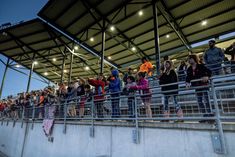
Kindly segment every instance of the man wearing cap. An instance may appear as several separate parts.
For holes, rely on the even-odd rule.
[[[215,40],[211,40],[207,43],[209,44],[209,49],[206,50],[203,57],[204,57],[204,61],[207,67],[212,71],[214,75],[219,75],[221,73],[222,65],[221,66],[223,59],[224,61],[224,54],[221,49],[222,48],[219,48],[215,46]]]

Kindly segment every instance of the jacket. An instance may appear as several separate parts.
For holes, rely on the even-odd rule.
[[[192,82],[191,83],[192,86],[199,86],[208,85],[208,81],[207,83],[205,83],[201,81],[191,82],[193,80],[200,79],[203,77],[211,77],[212,73],[211,70],[208,69],[208,68],[201,64],[197,64],[196,66],[196,70],[195,68],[194,72],[191,65],[187,70],[187,74],[186,81],[188,83]]]
[[[120,92],[121,90],[121,81],[119,77],[118,76],[119,73],[118,70],[112,70],[112,74],[113,78],[112,76],[109,80],[110,81],[109,86],[109,90],[111,93]]]
[[[131,89],[137,90],[141,90],[143,93],[144,94],[151,93],[149,88],[149,84],[147,79],[143,78],[139,80],[137,84],[138,85],[128,87]]]
[[[169,84],[178,82],[178,79],[176,74],[174,70],[170,70],[169,74],[165,73],[162,74],[160,78],[159,77],[160,83],[159,81],[160,85],[162,85]],[[175,85],[170,85],[162,86],[162,91],[166,91],[179,89],[178,88],[178,84],[173,84]],[[174,92],[165,93],[165,95],[171,95],[178,94],[178,91],[174,91]]]
[[[89,79],[88,82],[89,84],[95,87],[95,92],[94,96],[95,94],[94,99],[97,100],[102,100],[104,99],[105,89],[104,91],[105,83],[105,82],[101,80]]]
[[[225,51],[225,54],[231,55],[231,61],[235,61],[235,48],[234,48],[232,46],[228,47]]]
[[[224,54],[220,48],[214,47],[215,48],[210,48],[205,51],[204,56],[204,60],[206,64],[217,64],[215,63],[221,64],[224,59]]]

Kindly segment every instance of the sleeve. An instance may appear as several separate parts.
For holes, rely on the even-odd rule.
[[[203,57],[205,63],[208,64],[207,59],[207,51],[205,51]]]
[[[189,83],[191,82],[191,78],[190,69],[188,67],[186,77],[186,82]]]
[[[171,70],[171,74],[172,78],[171,76],[172,82],[172,83],[177,82],[178,82],[178,78],[176,72],[173,70]]]
[[[210,71],[206,66],[202,65],[201,64],[202,68],[203,76],[206,76],[211,77],[212,75],[211,69]]]
[[[131,86],[130,89],[139,90],[143,90],[148,89],[148,81],[146,80],[142,82],[144,83],[143,84],[134,86]]]
[[[120,86],[120,80],[116,78],[115,80],[110,82],[109,86],[112,88],[119,86]]]
[[[223,53],[230,55],[232,55],[231,51],[232,47],[231,45],[230,47],[226,48],[225,52]]]
[[[220,61],[224,61],[225,56],[221,48],[219,48],[219,51]]]
[[[153,66],[151,62],[148,62],[148,69],[153,69]]]
[[[95,86],[105,86],[105,84],[102,80],[98,80],[90,79],[88,81],[90,85]]]

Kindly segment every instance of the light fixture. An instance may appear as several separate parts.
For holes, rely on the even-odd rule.
[[[207,25],[207,21],[205,20],[204,19],[201,23],[202,26],[206,26]]]
[[[78,50],[78,46],[74,46],[74,49],[77,50]]]
[[[170,35],[168,34],[167,33],[166,38],[170,38]]]
[[[36,61],[34,61],[33,64],[36,65],[39,63]]]
[[[114,31],[115,29],[114,25],[113,27],[112,25],[110,28],[111,31]]]
[[[143,15],[143,11],[141,9],[138,13],[139,16],[142,16]]]
[[[108,59],[111,60],[112,59],[111,56],[108,56]]]
[[[47,76],[49,74],[46,72],[44,72],[44,75]]]
[[[16,68],[20,68],[20,65],[18,64],[15,65]]]
[[[64,70],[64,73],[67,73],[67,70]]]
[[[91,36],[90,41],[93,42],[94,40],[93,36],[92,38]]]
[[[90,69],[87,65],[85,68],[85,70],[89,70]]]
[[[172,63],[173,62],[177,61],[177,59],[172,59]]]
[[[132,51],[136,51],[136,47],[132,47],[131,49]]]
[[[53,58],[52,61],[55,62],[56,62],[56,58]]]
[[[134,72],[137,72],[137,69],[134,69]]]

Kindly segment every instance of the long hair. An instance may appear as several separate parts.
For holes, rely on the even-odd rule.
[[[173,63],[172,61],[168,60],[166,61],[164,61],[164,69],[163,73],[166,73],[168,75],[172,69],[173,70],[174,70]],[[168,68],[166,68],[165,65],[167,63],[171,66]]]
[[[190,55],[189,54],[188,59],[193,59],[198,65],[199,63],[199,59],[197,55]]]

